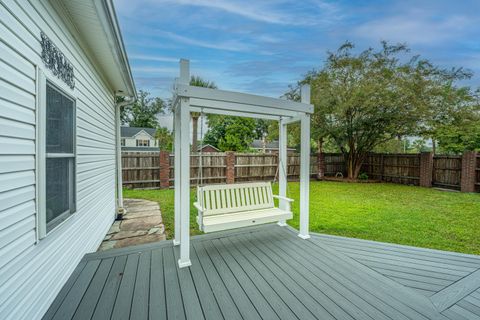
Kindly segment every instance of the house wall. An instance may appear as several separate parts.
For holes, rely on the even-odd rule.
[[[108,87],[82,49],[83,45],[77,42],[78,37],[71,28],[66,25],[47,0],[1,0],[0,5],[0,319],[38,319],[43,315],[84,254],[88,252],[95,251],[114,218],[115,210],[115,142],[114,109],[112,89]],[[44,32],[67,57],[74,67],[76,87],[72,91],[49,71],[44,69],[46,77],[76,99],[77,183],[77,212],[43,239],[38,241],[36,222],[36,164],[35,153],[36,140],[37,84],[36,67],[44,68],[41,58],[40,31]]]
[[[156,141],[149,135],[143,134],[139,134],[134,137],[121,137],[125,139],[125,146],[128,147],[136,147],[136,140],[150,140],[150,147],[155,147],[156,145]]]

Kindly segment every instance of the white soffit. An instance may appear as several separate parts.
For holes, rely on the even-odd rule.
[[[135,86],[133,80],[122,38],[119,28],[112,1],[110,0],[56,0],[67,12],[76,29],[79,31],[82,43],[88,47],[86,51],[92,55],[95,60],[96,66],[105,77],[108,82],[114,91],[122,91],[123,94],[131,96],[136,94]]]

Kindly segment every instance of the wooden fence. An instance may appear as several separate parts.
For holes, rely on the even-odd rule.
[[[431,186],[458,190],[462,189],[462,156],[440,155],[431,156],[430,168],[424,163],[420,154],[377,154],[373,153],[368,155],[360,171],[367,174],[369,179],[401,184],[414,185],[421,185],[421,178],[422,166],[428,168],[427,175]],[[202,156],[202,180],[206,183],[227,183],[227,170],[233,174],[235,182],[262,180],[272,181],[278,178],[278,158],[277,154],[239,153],[234,155],[234,164],[232,168],[227,167],[227,153],[209,153]],[[164,157],[169,161],[162,166],[168,170],[168,177],[162,183],[160,176],[161,158],[159,152],[125,152],[122,154],[123,182],[126,188],[157,188],[169,186],[173,186],[174,168],[174,155]],[[318,154],[311,155],[311,174],[313,178],[323,172],[322,176],[346,175],[346,168],[343,155],[339,153],[324,153],[321,158]],[[300,156],[296,154],[289,154],[287,161],[287,175],[290,180],[298,180],[300,171]],[[200,154],[191,154],[191,184],[195,186],[200,178]],[[476,163],[473,175],[475,191],[480,192],[480,155],[477,154],[475,159]]]

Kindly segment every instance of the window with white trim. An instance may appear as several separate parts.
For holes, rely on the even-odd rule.
[[[76,211],[75,168],[75,102],[48,82],[46,86],[45,135],[45,213],[46,233],[52,230]]]
[[[146,147],[150,146],[150,140],[137,139],[136,142],[136,146],[139,147]]]

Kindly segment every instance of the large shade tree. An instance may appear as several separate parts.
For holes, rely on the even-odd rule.
[[[131,127],[140,127],[155,128],[158,126],[158,122],[157,115],[163,113],[165,110],[166,106],[163,100],[157,97],[150,97],[150,93],[146,91],[140,90],[137,94],[137,100],[131,105],[122,108],[121,113],[121,120],[122,124],[127,124]]]
[[[353,44],[347,42],[334,52],[329,52],[326,62],[320,70],[311,72],[299,84],[310,83],[312,88],[312,103],[316,106],[312,120],[312,136],[321,148],[324,140],[328,138],[333,140],[338,148],[344,154],[349,178],[356,178],[367,155],[377,146],[390,140],[428,130],[433,127],[432,107],[437,110],[451,102],[459,103],[461,95],[454,85],[455,80],[469,76],[460,69],[450,71],[441,69],[433,65],[427,60],[421,59],[417,56],[409,56],[409,49],[404,45],[390,45],[383,41],[380,51],[371,48],[355,54]],[[298,99],[297,86],[289,93],[293,99]]]

